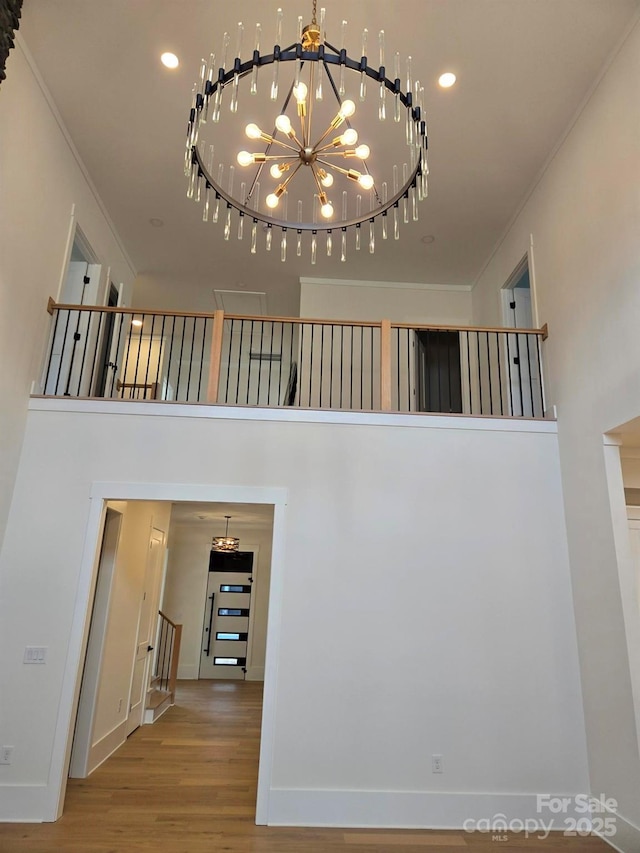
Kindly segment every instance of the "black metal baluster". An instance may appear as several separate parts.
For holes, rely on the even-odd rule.
[[[365,408],[363,405],[364,387],[364,328],[362,325],[360,328],[360,399],[361,409]]]
[[[138,374],[140,355],[141,348],[142,336],[144,325],[145,316],[143,313],[142,318],[142,323],[139,328],[140,329],[138,337],[138,349],[137,353],[135,371],[133,381],[134,385],[133,389],[134,393],[134,396],[137,396],[137,391],[136,387],[138,383]]]
[[[290,346],[289,375],[291,376],[292,367],[293,363],[293,353],[294,331],[296,325],[290,322]],[[295,398],[298,397],[298,405],[299,403],[299,399],[298,386],[296,386],[296,394],[295,392],[293,403],[295,403]],[[289,400],[284,400],[286,404]],[[283,325],[283,331],[284,329],[284,323]]]
[[[349,406],[350,410],[353,410],[353,364],[354,342],[354,326],[352,325],[348,328],[350,328],[350,362],[349,366],[350,370],[350,377],[349,381],[350,389],[350,402]],[[360,409],[362,409],[362,399],[360,402]]]
[[[55,309],[55,318],[51,340],[49,356],[45,378],[43,391],[47,395],[47,389],[50,373],[55,340],[57,332],[59,316],[59,309]],[[60,370],[60,366],[59,364],[58,377]],[[57,380],[56,382],[56,389],[57,387]]]
[[[508,378],[509,393],[510,403],[510,416],[515,416],[513,406],[513,389],[512,385],[511,362],[511,352],[510,341],[511,335],[507,333],[506,337],[507,347],[507,356]]]
[[[165,329],[166,315],[162,314],[162,321],[159,342],[155,381],[156,393],[159,394],[159,399],[163,399],[162,390],[160,386],[160,370],[163,356],[164,346],[164,333]]]
[[[251,353],[251,349],[253,345],[254,331],[254,322],[252,319],[250,322],[249,342],[248,353],[248,369],[247,384],[246,403],[249,404],[250,396],[250,382],[252,366]]]
[[[522,382],[521,357],[520,348],[520,335],[516,334],[515,338],[516,342],[516,363],[518,370],[519,393],[520,399],[520,416],[524,416],[524,406]]]
[[[324,351],[324,324],[321,324],[321,341],[320,364],[319,391],[319,407],[322,408],[323,388],[323,373]]]
[[[121,399],[124,399],[126,388],[125,390],[125,385],[127,378],[128,367],[133,329],[132,320],[134,314],[130,314],[129,329],[127,337],[127,350],[123,374],[123,378],[120,391],[121,391]]]
[[[109,312],[101,311],[96,313],[98,314],[98,326],[95,338],[94,352],[91,360],[92,366],[89,379],[88,390],[89,396],[97,396],[93,384],[94,376],[96,369],[98,358],[98,351],[101,334],[103,317],[107,317]],[[102,366],[102,378],[101,383],[106,387],[107,377],[106,373],[107,369],[107,363]],[[109,352],[107,351],[104,357],[109,358]],[[105,327],[108,326],[105,321]],[[107,334],[106,327],[105,334]],[[91,326],[91,320],[89,325]]]
[[[313,368],[314,348],[314,344],[315,324],[311,322],[310,343],[309,375],[309,388],[308,401],[307,405],[310,407],[312,403]]]
[[[280,360],[278,374],[278,392],[276,400],[276,407],[279,402],[282,385],[282,370],[284,355],[284,322],[280,322],[280,348],[279,346],[280,354]]]
[[[374,326],[369,326],[370,333],[371,349],[370,372],[370,409],[373,410],[374,408],[374,338]],[[362,405],[360,409],[364,408]]]
[[[410,412],[418,407],[415,404],[415,374],[414,372],[414,385],[413,388],[411,382],[412,366],[412,344],[415,346],[414,338],[412,341],[412,336],[416,333],[409,329],[406,329],[406,339],[407,345],[406,349],[407,353],[407,411]],[[413,368],[415,372],[415,358],[413,360]]]
[[[496,331],[496,347],[497,355],[498,377],[500,397],[500,415],[504,415],[503,395],[501,367],[501,355],[500,334]]]
[[[180,349],[178,371],[176,385],[176,399],[179,399],[180,389],[180,380],[182,375],[182,371],[184,356],[184,347],[186,332],[186,317],[182,317],[182,330],[180,344]],[[185,399],[186,401],[186,394]]]
[[[79,312],[81,318],[83,313],[87,313],[88,318],[87,323],[87,327],[85,331],[85,340],[82,355],[77,386],[76,397],[80,397],[82,379],[84,371],[84,367],[91,323],[92,312]],[[89,392],[87,396],[90,396],[90,386],[89,388]]]
[[[298,369],[298,405],[302,407],[303,401],[303,392],[302,369],[304,361],[304,339],[305,323],[300,323],[300,344],[299,353],[300,353]]]
[[[481,369],[480,341],[479,340],[480,332],[476,331],[475,333],[476,337],[478,365],[479,394],[479,401],[480,409],[479,414],[484,414],[482,386]]]
[[[544,418],[545,414],[544,394],[543,387],[542,364],[541,349],[540,345],[541,341],[540,336],[536,334],[536,347],[539,383],[540,411],[540,417]]]
[[[452,397],[451,374],[451,332],[445,332],[447,344],[446,348],[447,356],[447,377],[448,399],[448,410],[450,414],[452,411]]]
[[[197,402],[202,402],[201,393],[202,379],[204,363],[205,344],[207,333],[208,317],[203,317],[202,345],[200,355],[200,365],[198,383]]]
[[[192,332],[191,347],[189,363],[189,367],[187,381],[187,387],[186,400],[189,400],[191,392],[191,378],[194,359],[195,338],[196,326],[196,317],[191,318],[192,324]]]
[[[271,323],[270,354],[269,369],[268,385],[267,398],[267,406],[271,406],[271,384],[273,363],[273,359],[274,351],[273,353],[274,330],[274,323],[272,320]],[[281,358],[280,363],[281,365]]]
[[[228,403],[229,395],[230,371],[233,347],[233,340],[235,321],[232,319],[228,321],[230,330],[228,351],[227,364],[227,374],[224,403]]]
[[[489,389],[490,415],[493,415],[493,406],[492,383],[492,372],[490,351],[489,344],[489,333],[485,332],[486,341],[487,347],[487,353]]]
[[[340,409],[344,408],[343,401],[343,385],[344,363],[344,326],[345,325],[341,324],[340,329],[340,334],[341,340],[340,347],[341,351],[340,356]]]
[[[167,387],[170,383],[172,364],[172,359],[175,336],[176,315],[172,316],[172,323],[171,340],[169,350],[168,362],[167,375]],[[177,396],[174,392],[174,399],[177,399]]]
[[[469,401],[469,414],[473,414],[472,382],[471,364],[470,347],[470,342],[469,331],[466,331],[466,349],[467,357],[468,379]]]
[[[392,334],[394,330],[397,338],[397,354],[396,359],[397,363],[396,367],[397,379],[397,411],[401,411],[401,388],[400,363],[401,359],[400,350],[400,333],[401,331],[398,327],[396,330],[392,329]]]
[[[531,417],[535,417],[533,387],[532,366],[530,348],[530,341],[531,335],[527,333],[526,337],[527,353],[527,358],[529,381],[530,399]]]
[[[333,408],[332,400],[333,398],[333,378],[334,380],[333,372],[334,350],[334,324],[331,324],[331,344],[330,367],[330,375],[329,398],[329,409]]]
[[[239,346],[238,361],[237,372],[236,393],[236,397],[235,401],[236,405],[238,404],[239,394],[240,375],[240,371],[242,360],[242,352],[244,332],[244,322],[243,318],[240,322],[240,331]]]
[[[115,358],[119,358],[120,354],[120,347],[123,325],[124,327],[124,315],[121,311],[114,315],[119,319],[118,337],[115,352]],[[111,385],[109,393],[109,397],[113,397],[114,391],[114,387],[116,386],[118,365],[114,363],[113,365],[109,364],[111,371]],[[106,382],[105,384],[105,392],[106,390]]]
[[[154,328],[156,315],[152,313],[152,324],[149,337],[148,348],[147,364],[144,381],[143,398],[147,400],[148,388],[148,381],[151,362],[151,354],[154,341]]]
[[[260,328],[261,326],[260,335],[260,359],[258,363],[258,376],[257,405],[260,405],[260,396],[262,376],[262,359],[263,347],[264,325],[264,321],[260,321]],[[269,360],[269,371],[271,363]]]

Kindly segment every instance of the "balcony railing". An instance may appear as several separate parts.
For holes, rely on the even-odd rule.
[[[59,304],[48,302],[53,321],[42,383],[43,395],[83,398],[108,398],[276,407],[289,406],[357,411],[434,412],[536,418],[545,417],[541,347],[547,330],[437,326],[382,322],[364,322],[274,317],[246,317],[235,315],[148,311],[131,309]]]

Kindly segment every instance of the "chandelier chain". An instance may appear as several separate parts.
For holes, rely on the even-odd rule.
[[[316,18],[317,10],[317,0],[313,0],[312,11],[312,25],[316,26],[317,24],[317,16]]]

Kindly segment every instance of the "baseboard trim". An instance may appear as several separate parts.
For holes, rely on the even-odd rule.
[[[126,740],[126,732],[127,720],[125,719],[110,732],[102,738],[95,744],[91,748],[88,759],[88,767],[87,776],[93,772],[117,750]]]
[[[53,815],[49,816],[51,808],[51,787],[45,784],[35,785],[0,785],[0,823],[41,823],[45,821],[52,821],[56,819]]]
[[[623,853],[636,853],[640,848],[640,828],[628,820],[618,813],[608,812],[605,816],[614,818],[615,822],[615,835],[606,837],[601,833],[596,831],[595,833],[614,849]]]
[[[178,680],[198,680],[199,674],[199,664],[179,664],[177,676]]]
[[[246,680],[251,681],[264,681],[265,675],[265,666],[252,666],[247,668]]]
[[[537,811],[537,794],[479,793],[445,793],[421,791],[374,791],[285,789],[273,788],[269,792],[267,825],[276,826],[296,826],[350,828],[447,829],[504,832],[505,828],[517,838],[517,829],[528,829],[531,836],[544,832],[551,825],[551,831],[563,830],[567,819],[584,819],[584,814],[570,809],[561,815]],[[563,794],[573,799],[576,795]]]

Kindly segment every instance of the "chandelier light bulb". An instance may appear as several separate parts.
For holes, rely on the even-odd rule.
[[[346,146],[350,146],[355,144],[358,139],[358,135],[357,131],[353,128],[349,128],[341,135],[341,143]]]
[[[237,156],[237,161],[240,166],[247,167],[254,163],[254,159],[253,155],[249,152],[245,151],[240,151]]]
[[[259,127],[254,123],[249,123],[246,127],[245,131],[248,138],[255,140],[261,138],[261,131]]]
[[[278,206],[279,200],[278,196],[274,193],[270,193],[266,198],[266,203],[269,208],[272,209],[276,208]]]
[[[333,208],[332,203],[328,202],[321,206],[321,214],[325,219],[329,219],[333,217]]]
[[[275,124],[277,129],[281,132],[287,134],[291,133],[291,122],[288,116],[284,114],[280,114],[276,119]]]
[[[331,173],[323,172],[320,179],[323,186],[327,188],[331,187],[333,185],[334,181],[333,175]]]
[[[362,174],[358,179],[358,183],[363,189],[368,190],[372,189],[374,184],[374,180],[372,176],[368,174]]]
[[[270,169],[270,173],[273,178],[278,180],[282,177],[283,171],[279,164],[273,164]]]
[[[344,101],[341,105],[339,113],[343,119],[348,118],[354,115],[356,108],[355,103],[350,99]]]
[[[298,103],[304,102],[306,100],[308,92],[308,88],[304,82],[300,81],[293,89],[293,93]]]
[[[370,155],[370,150],[369,146],[365,144],[360,144],[355,150],[355,156],[361,159],[367,159]]]

